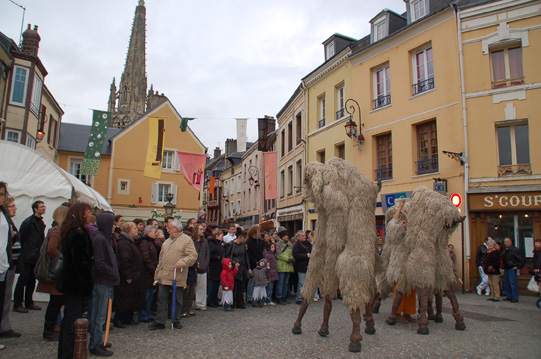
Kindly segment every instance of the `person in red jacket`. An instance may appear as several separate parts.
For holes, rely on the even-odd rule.
[[[223,291],[221,305],[222,303],[225,311],[231,311],[231,307],[233,303],[233,296],[234,282],[235,282],[234,278],[238,271],[240,263],[236,263],[233,270],[233,262],[228,258],[223,258],[222,263],[223,269],[220,276]]]

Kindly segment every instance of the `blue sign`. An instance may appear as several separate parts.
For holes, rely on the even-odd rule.
[[[433,190],[443,195],[446,195],[447,191],[446,186],[446,182],[434,182],[433,186]]]
[[[387,194],[382,194],[382,202],[381,200],[383,212],[385,212],[391,207],[395,205],[395,203],[396,199],[405,198],[411,198],[412,194],[412,191],[408,191],[404,192]]]

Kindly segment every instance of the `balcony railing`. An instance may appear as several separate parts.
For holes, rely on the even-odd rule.
[[[375,169],[376,175],[376,180],[381,180],[392,179],[393,175],[392,174],[392,167],[389,167],[385,168]]]
[[[495,89],[502,88],[524,84],[524,77],[520,77],[520,78],[507,79],[495,81],[492,82],[492,88]]]
[[[326,126],[325,125],[325,118],[323,118],[318,122],[319,128]]]
[[[531,164],[526,164],[506,165],[502,165],[498,166],[498,176],[515,175],[531,175],[532,171]]]
[[[413,87],[414,95],[433,89],[435,86],[434,79],[435,78],[431,77],[430,78],[418,82],[412,85]]]
[[[391,104],[391,95],[389,94],[390,95],[385,95],[379,96],[375,99],[373,100],[374,104],[373,110],[381,107],[387,106]]]
[[[336,113],[336,120],[338,120],[344,117],[345,115],[345,109],[343,108],[339,110]]]
[[[416,161],[417,167],[417,174],[420,174],[434,172],[438,171],[439,167],[438,161],[438,157],[434,157],[436,158],[425,159],[425,160]]]

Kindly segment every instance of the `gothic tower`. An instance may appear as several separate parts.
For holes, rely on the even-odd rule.
[[[112,114],[111,127],[123,128],[144,114],[146,110],[147,96],[146,55],[146,11],[144,0],[139,0],[136,8],[124,71],[121,77],[117,92],[114,78],[110,88],[110,94],[108,104],[108,109]]]

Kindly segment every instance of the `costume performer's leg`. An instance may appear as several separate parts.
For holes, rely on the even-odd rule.
[[[292,329],[293,334],[301,334],[302,332],[301,326],[302,324],[302,320],[304,316],[309,305],[309,303],[307,300],[303,300],[301,306],[299,310],[298,316],[293,328]]]
[[[402,301],[403,295],[402,293],[397,291],[393,301],[392,306],[391,313],[386,321],[387,324],[391,325],[395,325],[396,323],[396,314],[399,307]]]
[[[443,301],[442,295],[438,293],[435,297],[436,305],[436,309],[435,322],[437,323],[441,323],[443,322],[442,311],[442,299]]]
[[[318,333],[320,336],[325,337],[329,334],[329,320],[330,314],[332,310],[332,298],[326,294],[325,299],[324,309],[323,316],[323,321],[319,330]]]
[[[374,318],[372,312],[372,303],[367,303],[365,307],[365,316],[364,316],[366,324],[365,329],[365,333],[371,335],[376,333]]]
[[[360,333],[361,314],[358,308],[356,311],[350,314],[352,322],[352,331],[350,337],[349,352],[360,352],[362,347],[361,344],[362,336]]]
[[[381,301],[382,299],[379,293],[380,292],[376,292],[373,297],[372,302],[372,313],[379,313],[379,310],[381,305]]]
[[[448,290],[445,291],[446,296],[448,297],[451,303],[453,312],[453,318],[454,316],[456,322],[455,325],[455,329],[458,330],[463,330],[466,328],[465,324],[463,320],[463,317],[459,310],[459,306],[455,293],[456,289],[456,285],[457,284],[453,283]]]
[[[427,309],[428,319],[431,320],[435,320],[434,310],[433,305],[433,301],[434,299],[432,295],[431,294],[431,298],[429,298],[428,303]]]
[[[428,300],[432,289],[430,288],[416,288],[416,292],[419,299],[419,317],[418,319],[419,327],[417,331],[418,334],[429,334],[428,323],[428,317],[427,313],[428,307]]]

